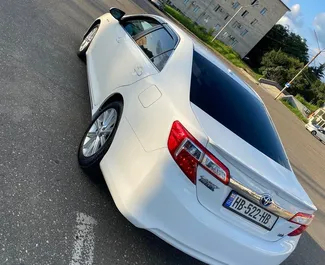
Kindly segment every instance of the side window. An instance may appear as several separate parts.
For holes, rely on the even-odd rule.
[[[163,68],[176,44],[176,40],[163,28],[156,30],[147,34],[136,40],[136,42],[143,51],[147,56],[156,66],[160,70]]]
[[[129,33],[132,37],[138,34],[155,26],[159,25],[160,24],[156,21],[152,19],[142,20],[144,19],[135,19],[137,20],[133,20],[125,21],[123,24],[124,29]]]
[[[165,65],[171,54],[173,50],[169,50],[171,51],[168,51],[157,56],[152,58],[151,61],[154,63],[157,68],[157,69],[161,71]]]

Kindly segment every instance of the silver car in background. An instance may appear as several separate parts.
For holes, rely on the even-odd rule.
[[[305,127],[309,132],[323,143],[325,143],[325,129],[317,125],[315,125],[311,123],[307,123],[305,126]]]

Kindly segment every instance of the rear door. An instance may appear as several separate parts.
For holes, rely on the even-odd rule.
[[[106,43],[107,52],[103,48],[97,51],[95,60],[98,85],[99,89],[94,93],[94,105],[100,106],[112,90],[118,87],[132,84],[150,75],[157,74],[164,63],[162,59],[158,61],[159,58],[168,56],[168,52],[174,48],[176,40],[173,35],[168,32],[165,27],[153,18],[144,16],[136,17],[131,17],[125,18],[116,28],[116,36],[113,51],[109,47],[110,43]]]

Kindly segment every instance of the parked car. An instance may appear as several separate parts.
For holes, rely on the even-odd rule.
[[[91,175],[101,170],[118,210],[135,226],[146,229],[182,251],[208,264],[274,265],[283,262],[294,250],[302,233],[312,221],[316,208],[296,178],[274,125],[261,98],[201,44],[194,43],[193,39],[172,22],[159,16],[149,15],[137,15],[125,16],[123,11],[113,8],[110,12],[97,19],[85,34],[78,53],[87,63],[92,119],[81,141],[78,153],[78,160],[81,167]]]
[[[157,0],[150,0],[151,3],[156,6],[159,10],[163,11],[164,9],[164,5],[161,1]]]
[[[317,125],[315,125],[311,123],[307,123],[305,126],[306,129],[314,136],[322,142],[325,143],[325,129]]]

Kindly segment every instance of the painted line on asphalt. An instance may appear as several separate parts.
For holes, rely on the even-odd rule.
[[[83,213],[78,212],[77,214],[75,232],[74,238],[75,240],[73,246],[72,257],[69,265],[93,265],[94,255],[95,237],[94,230],[94,226],[98,223],[94,218]]]

